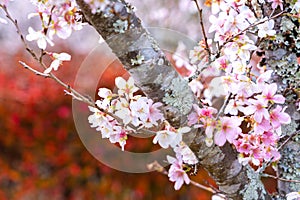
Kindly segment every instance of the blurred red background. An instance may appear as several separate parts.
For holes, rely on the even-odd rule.
[[[156,172],[141,174],[129,174],[110,169],[91,156],[81,142],[76,132],[71,111],[71,97],[64,95],[63,88],[52,80],[40,77],[21,67],[17,61],[21,60],[39,69],[26,52],[21,51],[11,57],[3,52],[0,56],[0,124],[1,135],[0,140],[0,199],[123,199],[187,199],[210,199],[210,194],[193,186],[183,186],[180,191],[174,191],[173,183],[169,182],[168,177]],[[66,62],[56,74],[67,83],[71,85],[77,70],[85,56],[68,49],[66,52],[70,53],[73,58],[71,62]],[[128,141],[127,150],[137,150],[141,147],[151,149],[152,145],[151,140],[142,141],[140,138],[136,144],[133,139]],[[208,176],[204,171],[191,178],[205,184]],[[112,73],[116,70],[108,70],[105,75],[111,84],[115,81]]]

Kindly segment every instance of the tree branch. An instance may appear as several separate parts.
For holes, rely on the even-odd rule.
[[[145,28],[142,27],[140,20],[124,1],[111,0],[109,5],[105,12],[114,13],[108,17],[103,12],[94,14],[92,14],[89,6],[82,0],[77,0],[77,3],[80,7],[85,17],[104,39],[109,46],[119,59],[126,69],[134,79],[136,84],[147,96],[155,101],[164,103],[164,107],[163,109],[166,117],[172,126],[179,127],[186,122],[186,117],[192,109],[192,104],[196,102],[194,95],[188,85],[188,82],[181,77],[171,65],[158,45]],[[114,26],[117,21],[119,22],[124,21],[131,25],[121,32]],[[138,55],[144,57],[144,60],[139,64],[132,64],[132,60],[135,60]]]
[[[165,117],[173,127],[178,127],[186,123],[187,116],[191,112],[193,103],[196,103],[196,99],[189,87],[186,80],[185,82],[171,65],[158,45],[148,32],[141,26],[141,21],[128,6],[124,0],[111,0],[109,5],[103,12],[92,14],[90,8],[83,0],[75,0],[81,9],[84,16],[104,39],[108,45],[120,60],[124,67],[134,79],[138,87],[151,99],[164,103],[164,111]],[[215,147],[207,147],[205,143],[205,137],[203,133],[198,132],[194,133],[185,134],[185,139],[190,146],[192,150],[199,159],[201,164],[211,175],[216,181],[222,193],[232,199],[242,199],[244,195],[240,192],[246,188],[250,181],[247,176],[247,169],[238,162],[237,153],[228,143],[223,147],[213,146]],[[122,33],[113,26],[119,20],[123,21],[127,20],[127,24],[132,24],[126,30],[122,30]],[[132,65],[131,59],[136,59],[137,55],[144,57],[144,61],[140,64]],[[258,187],[255,192],[259,193],[267,199],[269,197],[263,188]],[[258,178],[257,182],[261,181]]]

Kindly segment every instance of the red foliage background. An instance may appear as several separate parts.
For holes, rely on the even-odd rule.
[[[175,191],[167,176],[155,172],[144,174],[130,174],[116,171],[105,166],[90,155],[81,142],[76,132],[71,113],[71,97],[64,95],[63,88],[52,80],[37,76],[21,67],[17,62],[21,59],[33,67],[34,63],[27,54],[20,51],[16,56],[10,57],[4,53],[0,54],[0,128],[1,132],[0,143],[0,199],[112,199],[158,199],[203,199],[211,199],[209,194],[193,186],[185,186],[179,191]],[[85,55],[77,55],[69,49],[68,52],[73,55],[72,61],[63,65],[57,75],[71,85],[77,71]],[[139,146],[152,146],[151,141],[139,141],[138,146],[129,141],[128,148],[135,149]],[[191,178],[203,184],[208,177],[207,173],[202,172]],[[111,74],[107,74],[112,84],[114,79]]]

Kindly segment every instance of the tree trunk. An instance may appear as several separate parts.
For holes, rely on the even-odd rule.
[[[266,49],[266,57],[268,67],[275,71],[275,75],[272,80],[277,83],[281,92],[286,98],[285,106],[287,106],[286,112],[291,116],[291,123],[282,127],[282,137],[279,144],[282,148],[280,150],[281,158],[278,164],[278,176],[288,180],[296,180],[300,181],[300,156],[299,152],[300,148],[300,113],[296,106],[296,102],[300,97],[300,71],[299,62],[300,50],[299,41],[300,35],[299,26],[299,22],[288,15],[284,15],[275,20],[275,30],[277,31],[276,40],[269,40],[261,44],[261,48]],[[286,199],[285,196],[287,193],[300,191],[300,183],[282,181],[278,180],[278,186],[279,198]],[[266,16],[271,14],[272,10],[270,9],[270,5],[265,5],[263,8]],[[288,7],[288,3],[284,3],[284,7]]]

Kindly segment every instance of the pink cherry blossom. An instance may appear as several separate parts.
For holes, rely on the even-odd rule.
[[[244,107],[243,108],[243,103],[241,103],[241,102],[237,100],[231,99],[228,103],[228,104],[225,109],[224,112],[226,114],[237,115],[238,113],[238,111],[242,111]]]
[[[235,145],[237,149],[238,152],[246,154],[250,154],[252,149],[252,145],[250,143],[239,141],[240,142],[236,142]]]
[[[248,102],[250,105],[246,107],[243,111],[246,115],[254,114],[254,120],[259,123],[264,119],[262,118],[264,118],[268,120],[270,116],[268,110],[265,108],[267,108],[267,104],[266,102],[262,100],[258,100],[250,99]]]
[[[196,79],[192,80],[189,84],[189,85],[194,94],[199,98],[201,95],[202,91],[204,87],[201,82]]]
[[[196,103],[195,105],[194,103],[193,108],[195,112],[192,112],[188,117],[188,123],[189,125],[193,125],[199,123],[202,118],[212,118],[213,116],[213,114],[217,113],[217,110],[215,108],[211,107],[199,108],[199,107]]]
[[[127,138],[128,140],[127,133],[123,128],[119,126],[115,126],[114,128],[115,130],[116,131],[112,132],[109,138],[110,142],[113,143],[117,143],[117,141],[120,145],[122,149],[123,152],[124,150],[124,149],[126,142]]]
[[[149,99],[148,100],[149,111],[148,116],[148,120],[151,124],[156,125],[159,120],[162,121],[164,120],[164,116],[160,110],[159,109],[163,104],[159,102],[154,103],[153,100]],[[147,128],[147,125],[146,126]]]
[[[278,105],[276,105],[278,106],[274,109],[270,111],[270,121],[272,125],[275,129],[279,128],[281,125],[282,124],[288,124],[292,121],[291,120],[290,116],[286,113],[282,111],[282,107]]]
[[[176,158],[176,159],[170,156],[167,156],[167,159],[171,166],[168,172],[168,176],[170,181],[175,182],[174,188],[175,190],[179,190],[182,187],[183,183],[189,184],[190,182],[190,180],[187,174],[184,170],[183,167],[183,163],[181,158],[182,157],[177,155]]]
[[[279,160],[281,156],[280,155],[280,154],[276,148],[272,146],[269,146],[264,149],[265,150],[264,155],[264,160],[267,161],[271,161],[269,160],[275,161]]]
[[[256,122],[254,123],[254,127],[253,129],[255,133],[259,134],[263,134],[263,132],[268,131],[273,127],[270,125],[270,121],[265,119],[261,119],[263,120],[260,123]]]
[[[257,26],[259,30],[258,32],[258,36],[264,38],[262,37],[273,36],[277,33],[275,32],[277,31],[273,30],[275,21],[271,19],[271,20],[266,21],[262,24],[260,24]],[[267,17],[263,19],[264,20],[268,19],[267,18]]]
[[[266,82],[270,79],[273,72],[273,70],[269,70],[263,73],[257,78],[256,82],[259,86],[263,86],[265,82]]]
[[[243,15],[239,13],[235,10],[234,9],[230,9],[229,14],[226,16],[224,25],[223,29],[224,33],[229,31],[233,32],[237,32],[237,31],[245,29],[247,27],[247,23],[246,20]]]
[[[221,125],[220,126],[219,130],[215,133],[214,140],[216,145],[221,146],[223,146],[227,140],[229,143],[233,143],[234,139],[235,139],[239,136],[238,135],[242,133],[242,131],[240,127],[242,120],[241,118],[233,116],[234,117],[222,117],[220,120]]]
[[[282,11],[283,9],[283,1],[281,0],[268,0],[268,2],[272,3],[271,7],[273,8],[271,9],[275,9],[279,6]]]
[[[269,146],[276,144],[277,141],[279,140],[279,136],[270,131],[266,131],[266,133],[265,131],[261,137],[261,140],[264,145]]]
[[[115,107],[116,113],[115,111],[116,116],[117,116],[122,119],[124,124],[129,124],[132,120],[131,112],[129,108],[129,104],[127,100],[124,98],[118,98],[120,99],[116,100]]]
[[[148,99],[145,97],[141,97],[136,100],[138,101],[131,101],[130,104],[131,116],[135,117],[142,121],[146,121],[148,117],[149,113],[149,105],[147,103]]]
[[[262,95],[257,96],[258,98],[262,98],[272,103],[276,103],[283,104],[285,102],[285,98],[282,95],[276,94],[277,90],[277,84],[275,83],[271,83],[273,84],[266,84],[264,87],[263,92],[262,90]]]

